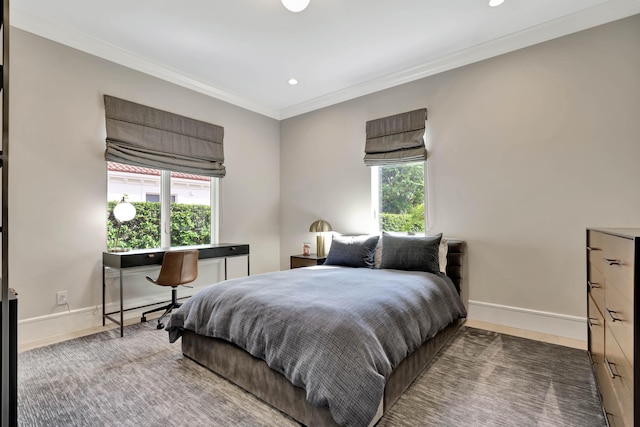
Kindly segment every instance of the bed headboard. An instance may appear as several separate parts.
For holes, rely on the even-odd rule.
[[[452,280],[459,292],[463,291],[462,281],[463,283],[464,258],[466,247],[465,241],[454,239],[447,239],[448,245],[447,262],[446,273]]]
[[[447,264],[446,273],[451,279],[462,298],[465,303],[465,306],[467,306],[468,291],[465,286],[465,266],[466,242],[462,240],[450,238],[447,238],[448,247],[447,258]],[[367,235],[362,233],[356,234],[341,234],[333,232],[336,234],[346,236],[360,236]]]

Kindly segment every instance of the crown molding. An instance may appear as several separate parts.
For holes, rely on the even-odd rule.
[[[615,8],[609,5],[605,7],[602,3],[589,9],[538,25],[516,33],[465,49],[457,52],[414,67],[390,74],[289,107],[280,110],[280,120],[293,117],[403,84],[407,83],[487,59],[537,44],[621,19],[635,14],[640,13],[640,8],[637,4],[624,0],[616,3]]]
[[[235,95],[176,70],[121,48],[35,16],[12,6],[12,19],[11,26],[37,35],[84,52],[129,68],[158,78],[234,105],[278,120],[280,115],[278,110],[272,109]]]
[[[279,110],[267,107],[231,93],[176,70],[123,49],[34,16],[12,6],[12,26],[126,67],[158,78],[262,115],[278,120],[283,120],[433,75],[540,43],[640,13],[640,0],[605,0],[600,4],[573,14],[485,43],[474,46],[434,60],[371,80]]]

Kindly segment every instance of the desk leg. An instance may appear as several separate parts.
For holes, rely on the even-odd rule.
[[[124,318],[123,299],[123,278],[122,269],[119,270],[120,275],[119,275],[120,297],[120,327],[121,331],[120,332],[120,336],[123,337],[124,325],[123,316]]]
[[[105,295],[106,281],[106,277],[105,279],[106,272],[106,268],[103,264],[102,271],[102,323],[104,327],[105,325],[105,316],[106,312],[105,305],[105,301],[106,293]]]
[[[224,280],[227,280],[227,270],[228,272],[227,265],[227,257],[224,257]],[[248,254],[247,257],[247,276],[250,276],[250,258]]]

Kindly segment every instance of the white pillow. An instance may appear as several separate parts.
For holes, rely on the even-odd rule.
[[[439,247],[439,267],[441,272],[446,274],[447,261],[448,251],[448,239],[443,237],[442,238]]]

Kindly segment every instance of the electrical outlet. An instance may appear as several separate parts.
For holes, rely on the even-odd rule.
[[[64,305],[68,304],[68,291],[64,290],[65,291],[58,291],[56,295],[57,297],[57,305]]]

